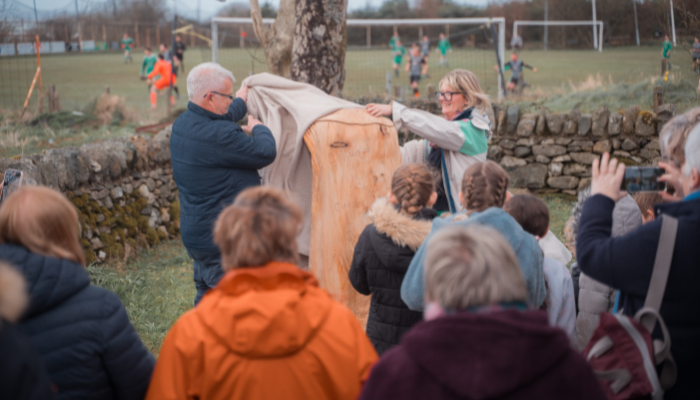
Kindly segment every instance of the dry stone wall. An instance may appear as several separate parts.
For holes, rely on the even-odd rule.
[[[173,177],[170,159],[170,132],[169,128],[150,138],[137,135],[127,138],[110,139],[81,146],[47,150],[40,154],[4,159],[0,158],[0,171],[4,172],[8,168],[23,170],[25,184],[49,186],[63,192],[78,210],[81,228],[81,242],[88,263],[113,258],[125,259],[135,254],[135,250],[155,245],[161,241],[178,236],[180,211],[177,188]]]
[[[627,165],[655,165],[660,159],[658,133],[662,127],[675,113],[675,105],[668,104],[660,107],[658,114],[641,110],[637,105],[624,110],[610,110],[606,107],[600,107],[592,114],[582,114],[577,108],[568,113],[549,113],[542,108],[539,113],[522,113],[517,105],[500,109],[495,107],[492,119],[494,135],[489,145],[488,158],[500,163],[509,173],[514,187],[525,188],[542,193],[562,192],[572,194],[590,184],[591,162],[607,151]]]

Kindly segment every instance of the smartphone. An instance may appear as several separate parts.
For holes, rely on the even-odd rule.
[[[666,182],[658,182],[658,178],[665,173],[664,169],[657,167],[626,167],[624,176],[621,187],[621,190],[629,192],[641,192],[648,191],[653,192],[666,190]]]
[[[23,177],[23,172],[18,170],[11,169],[7,169],[4,176],[2,190],[0,193],[0,203],[8,196],[13,192],[17,190],[21,185]]]

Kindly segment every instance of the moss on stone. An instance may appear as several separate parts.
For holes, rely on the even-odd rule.
[[[175,201],[170,204],[169,209],[170,220],[173,221],[179,221],[180,219],[180,205],[179,201]]]
[[[146,232],[149,228],[148,223],[148,219],[146,216],[140,215],[137,220],[138,222],[138,227],[139,231],[144,232]]]
[[[168,235],[167,233],[161,230],[156,230],[156,232],[160,240],[163,241],[167,239]]]
[[[78,197],[75,197],[71,200],[75,207],[82,211],[86,211],[87,209],[87,203],[82,199]]]
[[[97,260],[94,251],[91,249],[86,249],[85,251],[85,255],[86,265],[89,265],[96,262]]]
[[[94,200],[90,200],[88,204],[89,206],[90,211],[97,213],[101,212],[100,211],[100,207],[99,204],[95,201]]]
[[[106,253],[109,258],[116,258],[123,259],[124,257],[124,249],[123,245],[119,243],[115,243],[115,244],[108,246],[105,250]]]
[[[80,241],[81,247],[85,249],[87,249],[91,247],[91,244],[89,240],[85,238],[81,238]]]
[[[114,237],[109,234],[105,233],[101,233],[99,236],[100,240],[107,246],[110,246],[115,244],[116,242],[114,238]]]
[[[156,231],[154,228],[148,228],[145,235],[147,241],[150,246],[154,246],[160,243],[160,240]]]
[[[177,231],[175,225],[172,223],[170,222],[166,224],[166,228],[169,234],[173,236],[175,236],[177,235]]]
[[[137,242],[133,237],[132,239],[131,237],[126,239],[126,243],[130,245],[134,250],[138,248],[138,246]]]

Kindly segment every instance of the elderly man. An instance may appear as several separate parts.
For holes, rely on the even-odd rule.
[[[212,238],[213,225],[222,209],[229,205],[242,190],[261,183],[258,170],[271,164],[276,156],[276,143],[270,130],[250,115],[247,126],[242,128],[235,122],[240,120],[248,113],[246,104],[248,88],[243,87],[232,96],[235,79],[232,73],[215,63],[203,63],[191,70],[187,79],[187,87],[190,101],[187,109],[173,124],[170,146],[174,178],[178,187],[181,207],[180,227],[184,245],[193,261],[194,277],[197,293],[194,303],[198,303],[206,291],[216,285],[223,274],[220,263],[220,253]]]
[[[678,227],[670,270],[660,311],[671,337],[671,352],[677,364],[678,375],[676,384],[664,394],[664,399],[677,399],[696,398],[698,391],[694,381],[700,373],[700,322],[700,291],[696,288],[700,278],[700,247],[697,242],[700,237],[700,123],[690,133],[685,145],[685,160],[682,166],[680,180],[685,196],[682,200],[654,206],[655,216],[665,214],[678,218]],[[625,166],[615,160],[610,160],[606,152],[600,162],[593,161],[591,191],[593,196],[584,204],[577,240],[577,256],[581,270],[597,281],[619,289],[621,293],[620,309],[628,316],[633,316],[644,307],[645,299],[650,284],[661,231],[662,219],[656,219],[623,236],[611,237],[613,207],[620,196],[620,189],[624,174]]]

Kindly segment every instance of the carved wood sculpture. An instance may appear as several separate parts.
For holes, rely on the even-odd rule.
[[[352,260],[354,248],[361,233],[370,222],[365,214],[376,199],[387,195],[390,189],[392,174],[401,164],[401,159],[396,128],[389,119],[372,117],[364,109],[343,109],[317,120],[306,132],[304,140],[311,154],[313,177],[310,252],[310,269],[316,276],[321,286],[337,300],[349,307],[364,326],[368,315],[370,298],[356,292],[348,280],[348,273]]]

